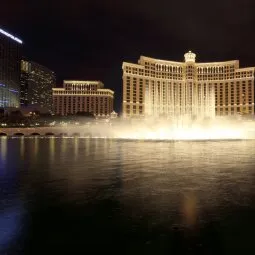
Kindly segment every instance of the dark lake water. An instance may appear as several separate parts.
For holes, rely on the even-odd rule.
[[[83,139],[25,138],[11,139],[1,138],[0,143],[0,254],[157,254],[255,254],[255,141],[156,142],[92,139]]]

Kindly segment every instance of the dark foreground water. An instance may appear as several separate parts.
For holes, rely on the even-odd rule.
[[[255,141],[175,142],[143,142],[96,139],[75,139],[33,138],[7,139],[3,137],[0,141],[0,254],[163,254],[255,254]]]

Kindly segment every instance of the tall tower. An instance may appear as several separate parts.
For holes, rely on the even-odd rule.
[[[20,107],[20,73],[21,57],[22,41],[0,28],[0,108],[13,107]]]

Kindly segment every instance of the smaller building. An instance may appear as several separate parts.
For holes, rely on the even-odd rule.
[[[114,92],[109,89],[105,89],[103,83],[99,81],[64,81],[63,88],[53,88],[53,109],[55,114],[60,115],[64,115],[75,114],[78,112],[85,112],[92,113],[96,116],[109,116],[113,112],[113,108]]]

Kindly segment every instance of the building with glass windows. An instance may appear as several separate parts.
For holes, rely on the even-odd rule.
[[[99,81],[64,81],[63,88],[53,88],[53,100],[54,110],[55,114],[60,115],[64,115],[75,114],[78,112],[85,112],[94,114],[96,116],[109,116],[113,112],[113,108],[114,92],[109,89],[105,89],[103,83]]]
[[[4,108],[11,107],[20,107],[20,67],[21,59],[22,41],[16,37],[10,34],[2,29],[0,29],[0,107]]]
[[[52,111],[52,89],[56,84],[56,77],[54,72],[44,66],[39,64],[32,61],[27,61],[21,60],[21,91],[20,98],[21,106],[36,106],[47,109],[47,110]]]
[[[21,60],[21,70],[20,87],[20,105],[23,106],[28,106],[29,103],[28,98],[28,85],[29,75],[29,71],[31,68],[31,64],[27,61]]]
[[[216,116],[225,116],[243,114],[254,115],[254,67],[240,68],[238,60],[221,62],[199,63],[196,62],[196,54],[189,52],[184,55],[185,62],[179,62],[162,60],[141,56],[137,64],[128,63],[124,62],[122,67],[123,71],[123,117],[127,118],[132,117],[153,117],[176,118],[181,118],[185,117],[195,119],[213,118]]]

